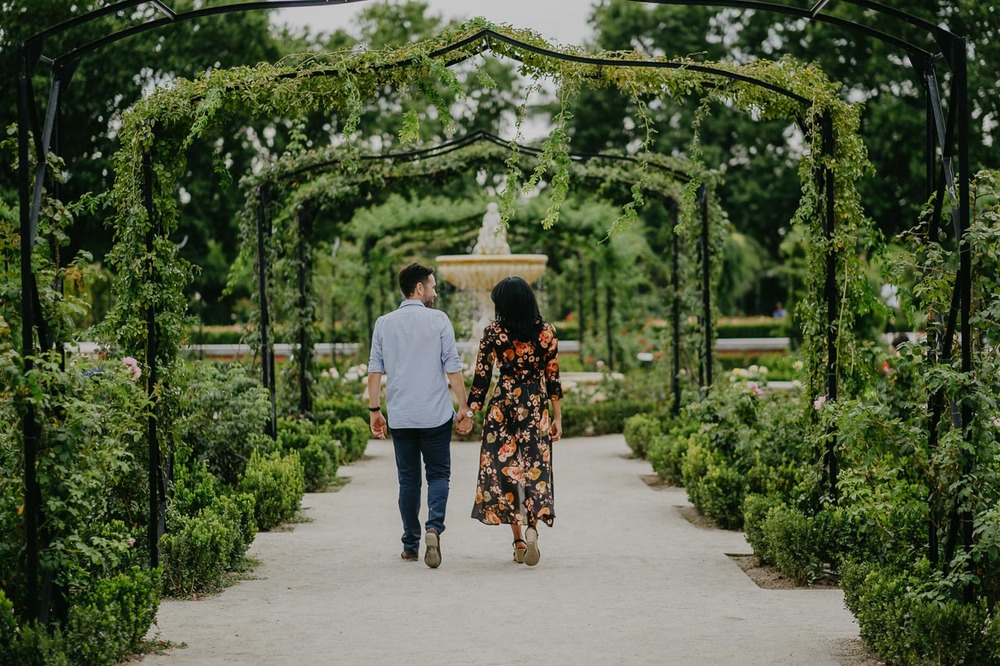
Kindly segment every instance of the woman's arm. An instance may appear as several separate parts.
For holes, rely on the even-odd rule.
[[[474,371],[472,386],[469,395],[468,407],[473,411],[478,411],[483,408],[487,391],[490,385],[495,356],[486,331],[480,341],[476,364]]]

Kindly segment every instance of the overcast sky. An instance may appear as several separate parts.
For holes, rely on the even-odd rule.
[[[528,28],[536,31],[549,41],[562,44],[581,44],[591,31],[587,21],[596,0],[426,0],[431,14],[463,20],[477,16],[481,16],[494,23],[505,23],[517,28]],[[276,12],[276,20],[296,26],[309,26],[313,32],[328,31],[340,28],[350,29],[354,17],[368,4],[383,0],[367,0],[348,4],[305,8],[284,9]]]

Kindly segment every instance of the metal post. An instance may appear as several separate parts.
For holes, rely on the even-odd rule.
[[[364,290],[364,304],[367,334],[367,341],[370,345],[373,334],[374,322],[374,306],[370,276],[371,266],[371,256],[375,241],[371,236],[365,236],[363,240],[362,251],[363,264],[369,272],[369,278],[366,282],[366,286]]]
[[[276,388],[274,378],[273,342],[271,335],[267,291],[268,276],[267,249],[265,234],[269,232],[266,211],[268,192],[267,184],[259,188],[259,196],[257,208],[257,241],[259,304],[261,344],[261,365],[263,386],[268,387],[270,404],[267,434],[273,439],[277,439],[276,406]]]
[[[613,372],[615,368],[614,335],[613,328],[613,303],[612,288],[610,284],[606,282],[605,287],[605,311],[606,317],[605,321],[606,339],[606,343],[608,359],[608,369]]]
[[[579,328],[578,339],[581,356],[583,356],[583,351],[586,334],[585,295],[585,258],[583,253],[578,253],[578,267],[577,282],[578,286],[577,290],[578,308],[578,330]]]
[[[679,247],[680,239],[676,229],[679,221],[679,207],[677,202],[673,202],[672,209],[673,216],[671,230],[672,259],[671,263],[672,309],[672,368],[671,389],[673,397],[672,414],[679,417],[681,404],[680,373],[680,303],[681,297],[679,275]]]
[[[158,351],[156,314],[154,305],[149,303],[146,310],[146,319],[147,337],[145,350],[147,369],[146,383],[147,395],[150,401],[150,412],[147,419],[149,503],[149,517],[147,535],[150,552],[150,566],[154,568],[159,566],[158,540],[161,532],[160,528],[159,503],[160,452],[158,444],[155,394],[157,381],[157,357]],[[149,279],[152,284],[154,278],[155,262],[152,258],[155,248],[155,217],[153,193],[154,187],[153,180],[152,155],[147,152],[143,159],[143,185],[144,203],[149,227],[146,234],[146,250],[150,254]]]
[[[700,207],[701,225],[700,251],[702,267],[702,287],[704,330],[705,347],[704,352],[704,369],[705,387],[710,389],[713,382],[712,370],[713,358],[713,329],[711,305],[711,274],[710,267],[711,259],[709,237],[710,239],[707,186],[703,182],[698,189],[698,195]]]
[[[31,372],[33,368],[35,317],[32,289],[34,278],[32,270],[32,250],[34,242],[30,211],[31,203],[29,113],[30,80],[27,48],[23,43],[20,48],[21,70],[18,76],[18,179],[20,212],[20,257],[22,332],[22,357],[25,376]],[[26,545],[25,577],[26,591],[26,614],[28,619],[39,619],[39,593],[38,584],[39,550],[38,528],[41,511],[41,500],[37,477],[36,460],[41,434],[41,428],[34,406],[30,401],[24,400],[22,416],[25,494],[24,502],[25,506],[24,517]]]
[[[838,304],[836,284],[836,256],[832,241],[835,229],[835,180],[832,168],[824,166],[822,173],[823,190],[825,199],[824,238],[827,244],[826,257],[825,295],[827,307],[826,320],[827,366],[827,399],[834,402],[838,397],[837,369],[838,365],[837,352],[837,316]],[[826,455],[828,474],[829,490],[831,497],[837,498],[838,464],[836,452],[836,438],[832,432],[827,436]],[[821,121],[822,141],[822,149],[824,157],[830,159],[835,158],[835,148],[832,119],[829,115],[824,115]]]
[[[964,37],[953,40],[954,58],[954,74],[952,83],[957,99],[959,177],[958,191],[960,259],[960,270],[959,274],[961,318],[960,322],[961,334],[962,373],[967,376],[972,375],[972,331],[971,326],[972,304],[972,273],[971,250],[964,238],[971,224],[970,197],[970,117],[968,99],[967,58],[967,43]],[[967,445],[962,457],[963,484],[971,483],[969,477],[972,470],[975,443],[972,404],[967,400],[962,400],[961,417],[965,441]],[[969,504],[964,502],[961,511],[962,541],[967,551],[973,546],[973,516]],[[972,586],[965,586],[965,595],[967,603],[973,601],[974,593]]]
[[[308,308],[307,289],[311,266],[306,267],[307,259],[307,245],[311,240],[312,209],[307,203],[300,209],[298,217],[298,235],[297,252],[299,265],[298,269],[299,311],[298,351],[299,389],[300,389],[299,406],[300,415],[305,415],[311,412],[311,397],[310,386],[308,381],[309,361],[311,354],[309,330],[309,324],[305,320],[305,314]]]

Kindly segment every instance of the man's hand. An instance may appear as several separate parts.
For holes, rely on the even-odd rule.
[[[370,428],[373,435],[379,439],[385,439],[387,432],[387,424],[385,419],[381,412],[370,412]]]

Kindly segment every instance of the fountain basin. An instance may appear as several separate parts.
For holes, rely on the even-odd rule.
[[[506,254],[504,255],[443,255],[435,258],[440,278],[463,290],[478,292],[489,292],[497,282],[504,278],[517,275],[530,284],[540,278],[545,270],[548,256],[539,254]]]

